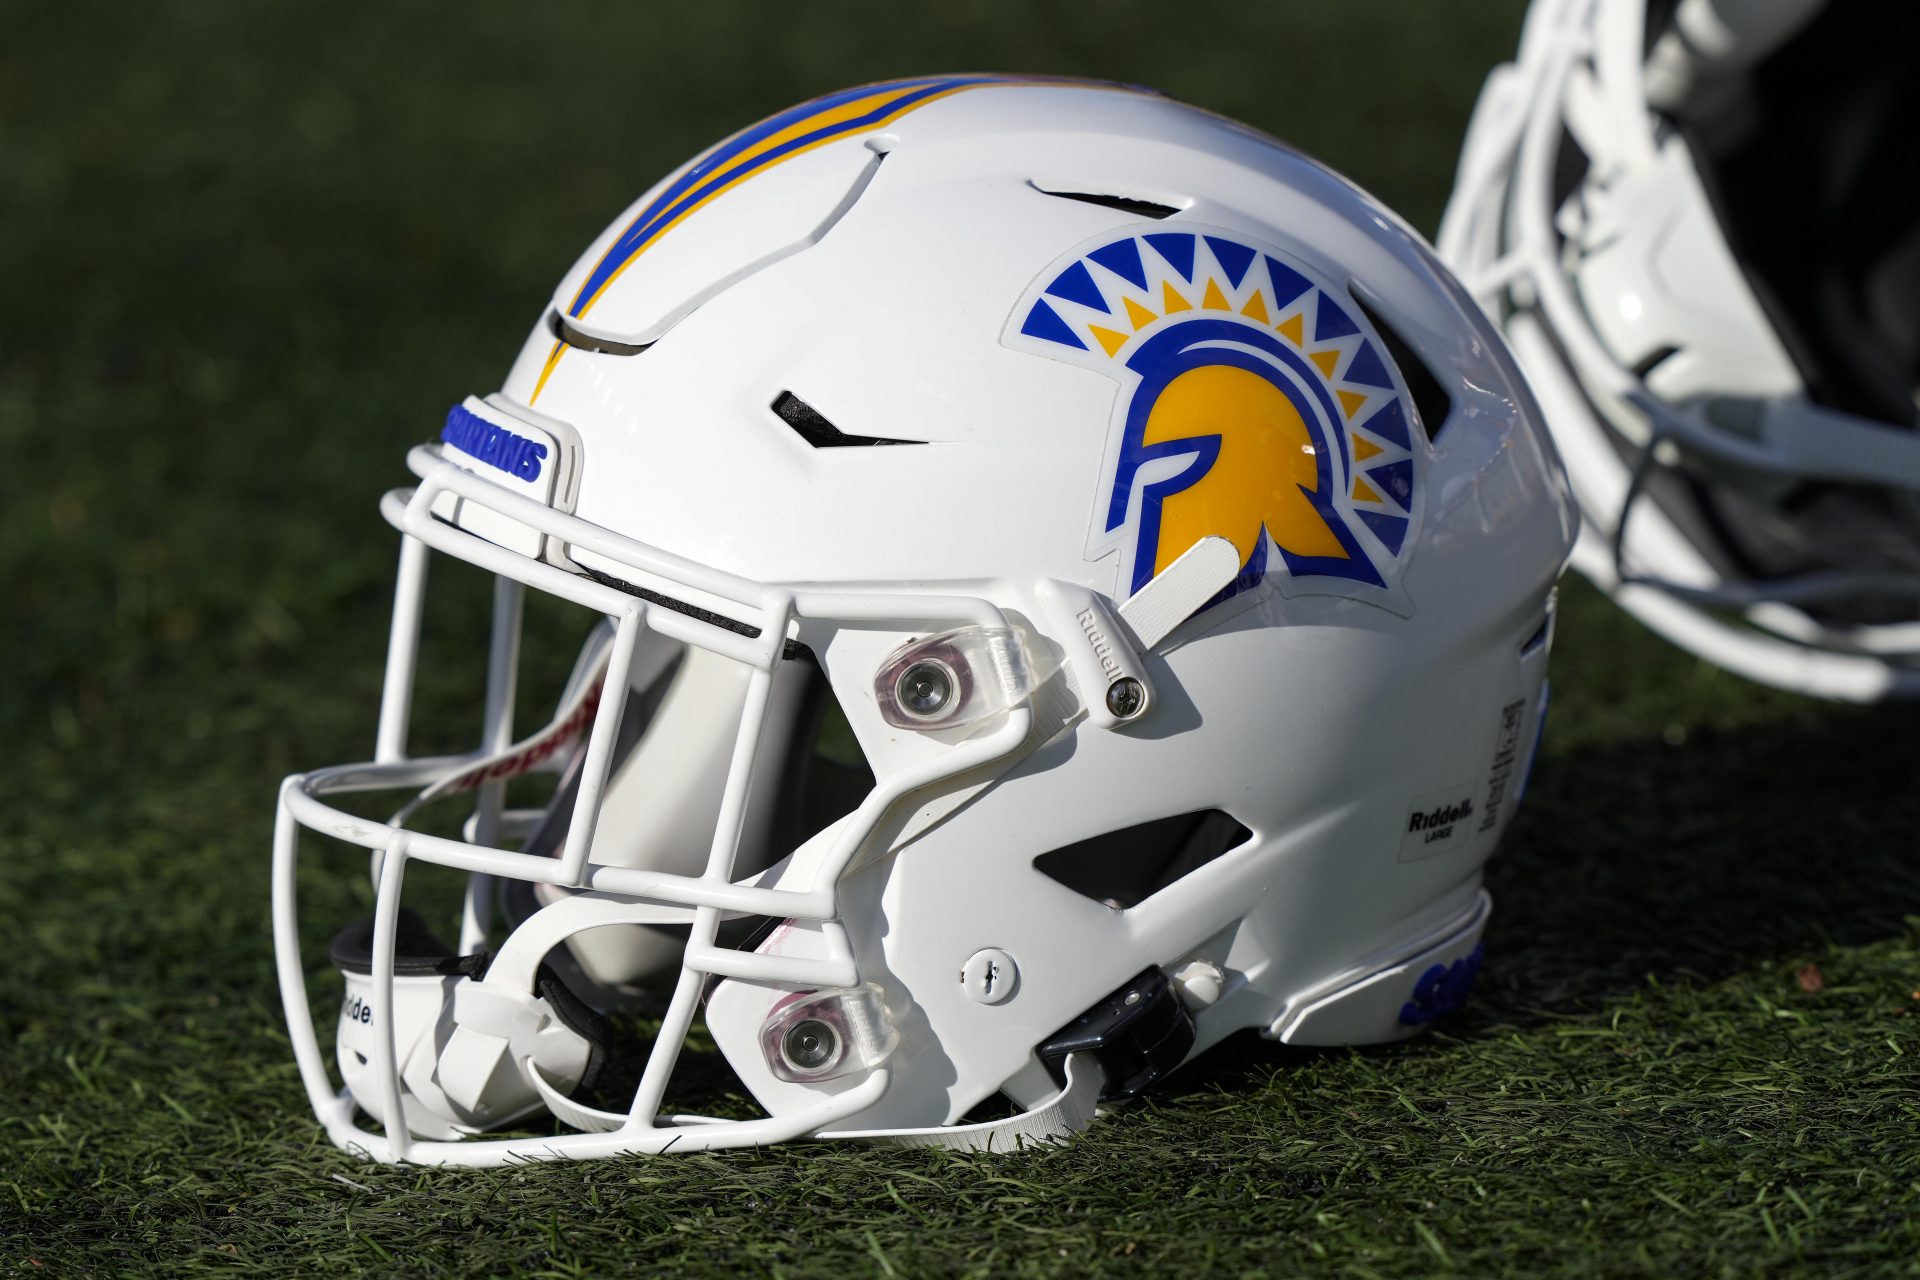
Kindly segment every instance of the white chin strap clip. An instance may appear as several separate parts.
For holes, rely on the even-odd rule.
[[[550,1088],[568,1096],[595,1081],[612,1037],[605,1019],[566,988],[536,955],[454,956],[412,911],[402,908],[396,927],[393,991],[394,1044],[400,1067],[401,1103],[407,1129],[419,1139],[444,1140],[509,1124],[545,1106],[532,1072],[536,1068]],[[335,938],[330,951],[346,982],[336,1046],[341,1073],[358,1106],[384,1124],[378,1067],[379,1042],[372,958],[372,918],[350,925]]]
[[[1076,1053],[1066,1057],[1063,1067],[1064,1082],[1058,1091],[1029,1110],[1010,1117],[980,1123],[907,1129],[826,1131],[815,1135],[822,1138],[853,1140],[883,1146],[949,1149],[1003,1153],[1017,1150],[1024,1146],[1060,1142],[1086,1130],[1094,1119],[1107,1077],[1092,1053]]]

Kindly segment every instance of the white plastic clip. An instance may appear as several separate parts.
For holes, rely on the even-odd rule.
[[[1104,597],[1083,586],[1057,580],[1044,580],[1036,585],[1035,596],[1050,636],[1064,648],[1071,674],[1085,704],[1090,722],[1107,730],[1138,722],[1152,710],[1153,690],[1131,634]]]

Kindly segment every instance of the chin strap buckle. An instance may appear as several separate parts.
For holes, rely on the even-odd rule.
[[[1103,1100],[1130,1099],[1185,1060],[1196,1039],[1195,1023],[1164,972],[1151,966],[1104,998],[1038,1046],[1037,1054],[1057,1080],[1063,1079],[1063,1062],[1070,1055],[1087,1054],[1101,1067],[1105,1083],[1099,1096]]]

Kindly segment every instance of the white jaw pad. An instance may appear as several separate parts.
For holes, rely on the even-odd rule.
[[[638,901],[589,891],[576,893],[536,913],[515,930],[489,964],[484,979],[437,974],[394,978],[397,1030],[406,1125],[419,1138],[442,1139],[498,1127],[535,1112],[543,1103],[562,1121],[589,1130],[618,1126],[596,1122],[601,1115],[565,1098],[589,1074],[600,1040],[590,1027],[583,1033],[580,1012],[567,1013],[568,993],[541,979],[543,960],[556,946],[583,931],[610,926],[685,924],[692,920],[692,908]],[[370,1013],[372,978],[347,971],[348,1001],[342,1008],[340,1063],[361,1108],[377,1115],[378,1091],[369,1086],[372,1056],[377,1050]]]
[[[385,1114],[375,1059],[383,1050],[374,1017],[374,983],[371,975],[344,971],[345,989],[336,1036],[336,1056],[341,1076],[355,1104],[379,1123],[393,1123]],[[398,976],[393,979],[394,1041],[404,1083],[413,1059],[421,1056],[431,1065],[435,1029],[457,983],[467,979],[450,976]],[[403,1087],[401,1099],[403,1125],[416,1137],[441,1140],[455,1139],[472,1130],[453,1121],[410,1089]]]
[[[440,1053],[431,1080],[414,1091],[426,1098],[434,1085],[464,1122],[485,1129],[529,1113],[537,1101],[529,1078],[540,1063],[569,1089],[576,1087],[587,1073],[593,1050],[591,1042],[560,1019],[549,1001],[506,985],[467,981],[456,987],[451,1004],[452,1028]]]

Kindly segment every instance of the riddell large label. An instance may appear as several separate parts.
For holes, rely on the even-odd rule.
[[[1463,784],[1413,798],[1405,821],[1399,861],[1406,862],[1418,860],[1448,852],[1463,845],[1470,836],[1479,808],[1474,799],[1477,788],[1471,784]]]

